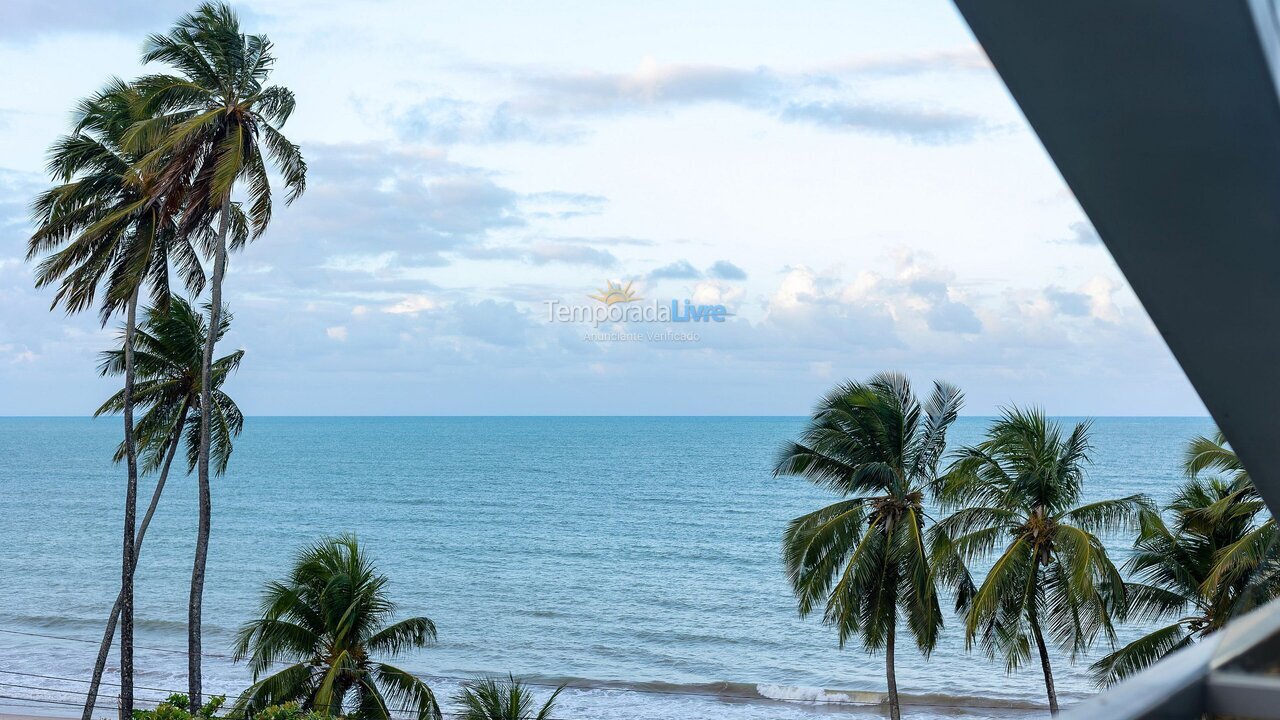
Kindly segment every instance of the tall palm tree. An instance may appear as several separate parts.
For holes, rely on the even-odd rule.
[[[1233,490],[1205,510],[1205,523],[1229,523],[1242,516],[1257,519],[1239,539],[1222,549],[1216,557],[1213,570],[1206,580],[1206,591],[1212,592],[1212,586],[1245,582],[1246,590],[1237,602],[1235,613],[1247,611],[1275,596],[1271,589],[1280,561],[1275,518],[1266,509],[1266,505],[1239,458],[1230,447],[1221,431],[1216,431],[1210,436],[1197,436],[1189,442],[1184,455],[1184,472],[1191,478],[1203,477],[1205,473],[1217,471]]]
[[[895,671],[895,644],[900,612],[921,653],[931,653],[943,623],[929,548],[925,541],[925,497],[945,446],[945,436],[962,405],[962,395],[956,387],[938,382],[922,408],[905,376],[884,372],[864,383],[850,382],[837,387],[821,400],[796,442],[788,443],[780,452],[774,470],[775,476],[799,476],[845,497],[841,501],[791,521],[783,537],[784,562],[803,617],[825,604],[824,621],[837,629],[841,648],[852,636],[859,636],[868,653],[884,649],[890,713],[893,720],[901,718]]]
[[[238,661],[247,658],[255,680],[238,701],[234,712],[251,714],[270,706],[292,701],[330,717],[352,712],[367,720],[389,720],[394,715],[413,711],[419,720],[438,720],[442,714],[429,685],[406,671],[372,658],[379,653],[394,657],[407,650],[425,647],[436,639],[435,625],[427,617],[412,617],[388,624],[396,607],[386,595],[387,576],[380,574],[351,534],[323,540],[300,553],[287,580],[268,583],[261,605],[262,617],[244,625],[237,635],[234,658]],[[265,678],[261,675],[281,663],[289,664]]]
[[[1058,714],[1058,705],[1048,646],[1051,641],[1075,657],[1093,644],[1100,633],[1113,638],[1112,615],[1122,607],[1125,584],[1097,534],[1135,524],[1137,516],[1150,502],[1140,495],[1080,504],[1089,448],[1089,423],[1078,423],[1067,435],[1039,409],[1010,408],[990,427],[983,443],[963,448],[938,485],[942,508],[955,510],[935,527],[934,544],[969,561],[994,554],[996,558],[981,585],[965,601],[966,642],[971,648],[976,641],[991,658],[999,655],[1010,673],[1030,659],[1033,644],[1039,656],[1051,714]]]
[[[167,308],[157,305],[146,308],[141,326],[135,331],[134,350],[136,372],[134,402],[146,410],[137,426],[138,445],[143,461],[141,468],[143,474],[160,472],[150,500],[135,537],[133,563],[136,568],[144,538],[165,487],[174,456],[186,436],[188,474],[195,468],[199,421],[190,416],[191,409],[197,408],[204,340],[207,334],[205,318],[180,297],[174,295]],[[220,389],[227,376],[237,369],[244,353],[237,351],[215,362],[213,378],[216,438],[214,454],[219,474],[224,472],[233,448],[233,439],[243,428],[243,417],[235,402]],[[97,657],[86,700],[86,708],[93,711],[110,647],[123,602],[123,590],[112,608]],[[105,376],[119,376],[125,373],[125,350],[119,348],[101,354],[100,372]],[[94,416],[124,411],[124,393],[121,389],[99,407]],[[224,310],[220,315],[219,338],[228,331],[232,316]],[[119,463],[125,456],[126,448],[121,442],[114,459]]]
[[[57,185],[40,195],[32,205],[36,228],[28,244],[28,260],[44,256],[36,271],[36,287],[58,286],[52,306],[62,305],[69,314],[98,305],[103,326],[118,312],[125,313],[123,415],[127,476],[121,571],[121,705],[126,715],[133,710],[133,570],[138,474],[133,408],[134,375],[132,349],[138,302],[145,286],[158,303],[168,302],[170,264],[177,265],[188,289],[198,293],[205,280],[190,238],[203,230],[199,223],[193,223],[185,234],[175,224],[176,206],[182,203],[182,184],[173,182],[164,193],[158,177],[137,167],[140,156],[153,150],[143,145],[130,146],[124,139],[134,125],[147,118],[146,99],[138,87],[115,78],[99,92],[78,104],[74,131],[52,145],[48,167]],[[93,708],[85,706],[86,719]]]
[[[1219,432],[1211,437],[1195,437],[1188,445],[1183,465],[1190,477],[1166,508],[1173,522],[1169,525],[1159,513],[1144,512],[1134,554],[1125,567],[1136,579],[1127,584],[1127,617],[1142,623],[1173,620],[1093,663],[1091,670],[1096,681],[1107,686],[1156,663],[1160,658],[1220,629],[1231,618],[1280,595],[1280,563],[1275,544],[1275,524],[1244,469]],[[1216,470],[1222,475],[1206,476],[1208,470]]]
[[[510,676],[506,680],[488,678],[464,685],[455,698],[455,702],[464,709],[456,716],[464,720],[550,720],[556,699],[563,689],[563,685],[556,689],[545,703],[535,712],[535,696],[521,683]]]
[[[237,16],[225,3],[206,3],[179,19],[169,33],[150,36],[143,54],[144,62],[161,62],[173,67],[177,75],[152,75],[139,81],[148,91],[157,119],[134,127],[131,140],[141,146],[156,145],[144,164],[157,168],[170,184],[191,184],[182,222],[184,228],[201,226],[217,218],[217,231],[206,249],[213,259],[210,300],[213,310],[210,327],[217,327],[229,244],[234,248],[266,231],[272,213],[272,194],[267,165],[275,165],[287,189],[286,204],[293,202],[305,189],[306,166],[299,149],[279,131],[295,108],[294,94],[284,87],[265,85],[274,63],[271,42],[263,35],[244,35]],[[211,498],[209,484],[211,376],[216,338],[211,332],[204,349],[197,473],[200,494],[198,533],[189,599],[188,638],[189,697],[193,714],[201,703],[201,631],[202,603],[211,519]],[[238,182],[245,188],[248,207],[242,234],[236,227],[239,210],[231,198]]]

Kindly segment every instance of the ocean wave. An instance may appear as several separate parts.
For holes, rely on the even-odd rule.
[[[526,677],[534,683],[554,686],[565,685],[567,689],[582,691],[603,691],[634,692],[674,696],[705,697],[728,702],[756,702],[859,707],[878,706],[887,703],[887,695],[881,691],[832,689],[771,683],[751,683],[726,681],[693,683],[677,683],[658,681],[597,680],[563,676]],[[1007,710],[1043,710],[1045,704],[1028,700],[939,693],[899,693],[903,705],[941,708]]]
[[[58,615],[7,614],[0,617],[6,625],[38,630],[94,630],[101,634],[105,621],[105,617],[78,617]],[[185,638],[187,624],[186,620],[171,620],[139,617],[134,620],[137,631],[176,634]],[[206,623],[203,630],[209,634],[221,634],[229,632],[227,629]]]

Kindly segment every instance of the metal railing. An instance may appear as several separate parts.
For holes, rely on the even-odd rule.
[[[1108,691],[1078,705],[1063,716],[1064,720],[1198,720],[1203,717],[1247,718],[1251,720],[1280,720],[1280,599],[1230,622],[1225,628],[1190,647],[1173,654],[1139,674],[1122,682]]]

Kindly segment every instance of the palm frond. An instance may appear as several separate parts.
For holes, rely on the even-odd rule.
[[[1148,667],[1170,653],[1187,646],[1193,642],[1193,637],[1181,621],[1155,630],[1099,659],[1090,666],[1090,671],[1096,683],[1108,687]]]

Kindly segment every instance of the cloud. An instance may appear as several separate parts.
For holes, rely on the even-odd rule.
[[[717,304],[732,305],[740,302],[745,296],[745,290],[739,285],[731,285],[713,280],[706,280],[698,283],[694,286],[691,299],[695,303],[713,305]]]
[[[348,336],[348,332],[346,326],[334,326],[326,328],[326,336],[331,339],[341,342],[345,342]]]
[[[584,118],[647,113],[708,104],[724,104],[774,117],[783,122],[802,123],[832,130],[869,133],[928,143],[964,142],[989,128],[984,118],[966,113],[880,100],[868,95],[868,81],[879,78],[980,67],[989,69],[979,51],[967,50],[939,54],[870,58],[798,71],[785,71],[767,66],[745,67],[688,63],[663,63],[645,56],[634,71],[625,73],[471,64],[468,71],[510,86],[506,99],[495,103],[461,101],[451,97],[429,97],[393,114],[393,124],[403,138],[447,144],[524,141],[548,143],[577,141],[588,134]]]
[[[445,267],[461,259],[477,261],[513,261],[535,266],[558,264],[603,268],[615,267],[619,260],[608,246],[651,244],[648,240],[626,237],[553,237],[528,240],[528,227],[535,219],[559,221],[600,212],[608,199],[596,194],[552,190],[520,193],[498,183],[491,172],[451,160],[444,151],[405,146],[378,146],[358,144],[314,144],[307,147],[310,166],[307,193],[291,207],[278,213],[282,221],[270,228],[270,242],[258,244],[253,257],[271,281],[257,284],[258,292],[282,297],[294,292],[331,295],[339,289],[350,296],[375,302],[391,291],[397,298],[437,287],[423,281],[432,268]]]
[[[727,280],[745,280],[748,274],[741,268],[726,260],[721,260],[712,264],[707,271],[707,275],[713,278]]]
[[[162,31],[181,15],[194,7],[188,0],[116,0],[108,4],[94,0],[60,0],[56,2],[46,2],[42,0],[4,0],[4,22],[0,24],[0,38],[19,39],[60,33],[81,32],[101,33]]]
[[[703,274],[688,261],[683,259],[658,268],[649,272],[648,277],[653,280],[662,279],[699,279]]]
[[[534,242],[527,246],[488,246],[465,249],[459,254],[463,257],[475,260],[516,260],[539,266],[555,263],[601,267],[611,267],[617,264],[617,257],[609,251],[581,244],[549,241]]]
[[[442,153],[417,149],[368,145],[312,144],[308,145],[308,191],[289,210],[289,222],[273,226],[273,238],[280,242],[305,244],[314,253],[317,245],[356,254],[368,247],[380,252],[397,251],[404,259],[431,264],[445,264],[441,253],[483,240],[493,230],[524,225],[517,208],[519,194],[494,182],[486,170],[453,162]]]
[[[397,255],[394,251],[374,254],[357,254],[332,256],[324,261],[319,267],[325,270],[332,270],[340,272],[360,272],[376,274],[385,271],[391,266]]]
[[[631,112],[660,105],[679,105],[710,102],[741,104],[762,103],[783,89],[785,82],[776,72],[764,67],[747,69],[710,65],[682,64],[662,64],[647,56],[633,73],[574,72],[534,72],[520,79],[527,87],[538,90],[539,94],[526,96],[514,105],[522,110],[540,115]]]
[[[783,121],[807,123],[836,130],[868,132],[874,134],[902,137],[917,142],[933,144],[962,141],[972,138],[986,127],[985,121],[978,117],[962,113],[848,102],[807,102],[790,104],[780,113]]]
[[[1085,221],[1078,221],[1073,223],[1069,227],[1069,234],[1065,237],[1054,240],[1055,243],[1060,244],[1092,246],[1102,245],[1101,238],[1091,224]]]
[[[982,324],[973,309],[962,303],[943,300],[932,305],[926,313],[926,318],[930,328],[940,332],[975,334],[982,332]]]
[[[607,203],[607,197],[586,193],[574,193],[559,191],[544,191],[524,195],[521,201],[522,212],[529,217],[566,219],[600,214]]]
[[[434,310],[439,307],[438,303],[432,299],[424,295],[409,295],[397,302],[383,309],[383,312],[391,314],[411,314],[415,315],[422,312]]]
[[[953,272],[941,266],[929,254],[901,249],[894,256],[895,272],[889,276],[868,272],[861,273],[855,280],[841,288],[842,297],[847,301],[876,301],[890,308],[900,327],[935,333],[973,335],[983,332],[983,322],[963,294],[954,285],[955,277]]]
[[[829,71],[838,75],[855,74],[867,77],[883,76],[894,77],[932,73],[973,71],[994,72],[989,60],[978,45],[962,48],[912,53],[874,55],[850,59],[833,65]]]
[[[485,342],[492,345],[506,347],[520,347],[526,344],[530,332],[534,327],[527,314],[519,309],[512,302],[504,302],[488,299],[477,302],[457,304],[453,307],[447,330],[454,333]]]
[[[394,118],[394,123],[401,136],[408,139],[446,145],[459,143],[482,144],[513,142],[548,144],[571,142],[580,139],[584,133],[583,129],[572,126],[542,123],[533,118],[514,112],[508,103],[488,104],[443,96],[426,99],[409,107]]]
[[[1050,286],[1043,291],[1046,297],[1057,311],[1063,314],[1078,317],[1086,317],[1090,315],[1092,301],[1089,295],[1083,293],[1070,291],[1054,286]]]
[[[649,247],[657,244],[653,240],[624,236],[603,236],[601,237],[566,237],[556,238],[558,242],[575,243],[602,246],[642,246]]]
[[[534,264],[539,265],[555,262],[603,267],[611,267],[617,263],[617,258],[608,251],[581,245],[554,243],[537,243],[528,250],[528,256]]]

